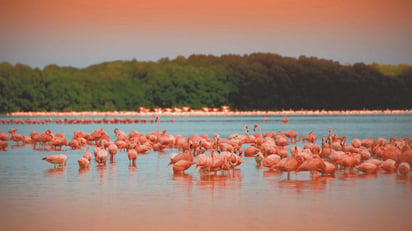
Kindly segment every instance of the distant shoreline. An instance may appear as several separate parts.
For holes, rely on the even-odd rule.
[[[168,110],[156,108],[155,110],[135,111],[82,111],[78,112],[74,111],[70,112],[58,112],[54,111],[50,112],[16,112],[6,113],[7,116],[18,117],[45,117],[49,116],[56,117],[62,117],[66,116],[75,117],[83,117],[87,116],[94,117],[122,117],[131,116],[136,117],[159,116],[167,116],[171,117],[186,116],[278,116],[301,115],[360,115],[383,114],[411,114],[412,110],[388,110],[390,109],[382,110],[292,110],[270,111],[257,110],[251,111],[242,111],[220,110],[204,110],[188,109],[179,111],[173,110]]]

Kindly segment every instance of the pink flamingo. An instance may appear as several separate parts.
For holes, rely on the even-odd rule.
[[[106,164],[106,160],[107,162],[108,155],[107,151],[103,148],[100,148],[97,153],[96,158],[95,156],[95,161],[96,161],[98,165],[102,165],[105,166]]]
[[[353,168],[356,169],[364,173],[369,174],[376,174],[378,169],[378,167],[377,165],[370,162],[365,163],[365,162],[360,164]]]
[[[8,141],[9,139],[8,135],[4,132],[2,130],[0,133],[0,140],[4,141]]]
[[[400,176],[408,176],[410,172],[411,168],[409,164],[407,162],[404,162],[400,163],[397,169],[397,174]]]
[[[108,148],[108,149],[110,156],[110,161],[113,162],[114,160],[114,155],[116,155],[117,151],[117,146],[113,143],[111,143]]]
[[[322,172],[326,172],[326,165],[322,159],[317,155],[313,155],[313,157],[306,160],[298,167],[296,168],[295,173],[299,172],[300,171],[310,171],[312,176],[313,176],[315,171]]]
[[[281,171],[285,171],[288,172],[288,180],[290,177],[290,173],[291,171],[295,171],[303,161],[303,158],[299,155],[294,156],[296,157],[287,157],[282,159],[276,164],[274,168]]]
[[[15,141],[18,146],[19,144],[19,142],[21,141],[23,145],[24,143],[24,136],[20,135],[21,134],[16,133],[17,129],[10,129],[9,132],[11,134],[10,136],[10,140],[14,141],[14,143]]]
[[[346,168],[349,168],[349,172],[352,173],[352,169],[358,164],[360,163],[360,159],[358,154],[346,153],[346,155],[341,158],[335,162],[337,163],[335,164],[339,164],[343,166],[344,166],[344,170],[345,172]]]
[[[135,149],[132,149],[128,151],[128,158],[131,166],[136,166],[137,152]]]
[[[303,138],[303,141],[305,141],[305,140],[311,143],[315,143],[317,139],[316,134],[315,136],[313,131],[311,131],[307,136]]]
[[[412,165],[412,151],[411,147],[407,144],[405,144],[403,148],[400,150],[402,151],[399,157],[399,161],[402,162],[406,162],[410,165]]]
[[[292,130],[282,133],[282,131],[278,131],[278,134],[282,134],[287,137],[292,141],[290,142],[296,142],[297,138],[297,132]]]
[[[92,157],[92,155],[89,151],[89,146],[87,146],[87,150],[84,152],[82,157],[85,158],[90,162]]]
[[[251,146],[247,147],[244,151],[244,156],[246,157],[250,157],[255,156],[259,151],[260,153],[260,149],[253,146]]]
[[[0,151],[7,151],[8,145],[8,143],[6,141],[0,140]]]
[[[174,173],[182,173],[186,170],[190,168],[193,164],[196,164],[196,162],[190,161],[183,159],[181,160],[180,160],[175,163],[174,163],[172,168]]]
[[[83,169],[88,168],[89,168],[90,162],[87,158],[82,157],[78,159],[79,168]]]
[[[56,168],[56,166],[64,168],[66,166],[67,156],[63,154],[57,154],[55,155],[51,155],[47,157],[42,158],[42,160],[44,160],[52,164],[54,164],[54,168]]]
[[[322,168],[320,172],[323,174],[321,175],[329,175],[333,176],[335,175],[336,167],[335,165],[327,161],[324,161],[325,165],[325,167],[324,172]]]
[[[285,114],[284,119],[281,120],[282,123],[288,123],[289,120]]]
[[[168,165],[170,165],[174,164],[180,160],[182,160],[193,161],[192,144],[191,140],[187,139],[186,142],[189,146],[187,151],[177,154],[175,154],[170,156],[170,161]]]
[[[266,156],[263,160],[262,162],[263,166],[269,168],[271,170],[273,170],[274,169],[276,165],[281,159],[281,157],[280,156],[275,154],[271,154],[271,155]]]

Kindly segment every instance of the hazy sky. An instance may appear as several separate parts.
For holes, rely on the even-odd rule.
[[[18,62],[41,68],[49,64],[82,67],[107,61],[136,59],[140,61],[151,60],[156,61],[163,57],[174,58],[179,55],[202,54],[248,54],[254,52],[267,52],[294,57],[302,55],[331,59],[342,63],[373,62],[392,64],[412,64],[412,1],[408,0],[0,0],[0,62],[5,61],[14,64]]]

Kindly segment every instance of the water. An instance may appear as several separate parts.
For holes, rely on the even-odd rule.
[[[303,230],[406,230],[412,228],[412,221],[409,217],[412,206],[412,182],[410,177],[404,178],[380,172],[376,175],[347,175],[340,171],[333,177],[319,177],[312,179],[309,173],[301,172],[296,175],[292,172],[289,179],[286,174],[255,167],[255,159],[244,158],[245,162],[234,171],[214,174],[202,174],[192,167],[183,174],[173,174],[169,161],[169,155],[177,150],[168,150],[164,153],[151,152],[138,156],[137,167],[129,167],[126,152],[117,152],[115,163],[102,167],[97,167],[92,163],[89,170],[79,171],[77,161],[85,150],[70,150],[63,152],[68,156],[67,169],[57,169],[40,158],[57,152],[33,151],[31,146],[15,146],[10,140],[8,152],[0,152],[0,218],[1,230],[207,230],[268,230],[272,229]],[[169,134],[186,136],[208,134],[211,138],[215,133],[224,138],[233,133],[244,134],[243,127],[248,124],[251,129],[255,123],[261,126],[262,132],[295,130],[298,134],[306,135],[312,130],[318,138],[317,143],[328,134],[328,128],[332,126],[335,134],[347,136],[347,140],[381,137],[388,139],[392,137],[400,138],[411,137],[412,125],[412,115],[354,115],[350,116],[290,116],[288,124],[279,123],[281,117],[270,117],[268,122],[263,122],[263,117],[256,116],[242,117],[175,117],[175,123],[170,123],[170,117],[161,117],[160,130],[166,129]],[[17,128],[19,134],[28,136],[33,129],[41,133],[48,129],[55,133],[62,133],[70,140],[75,129],[90,133],[101,127],[114,139],[114,127],[128,133],[134,129],[145,134],[157,130],[158,123],[69,125],[52,123],[43,125],[0,125],[0,131],[7,131],[11,128]]]

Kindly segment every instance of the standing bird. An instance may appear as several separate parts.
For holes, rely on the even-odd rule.
[[[300,165],[303,161],[303,157],[299,156],[301,155],[297,155],[294,157],[287,157],[282,159],[276,164],[274,168],[280,171],[284,171],[288,172],[288,180],[290,177],[290,173],[291,171],[295,171]]]
[[[51,155],[47,157],[42,158],[42,160],[44,160],[52,164],[54,164],[54,168],[56,168],[56,166],[64,168],[66,166],[67,156],[63,154],[57,154],[55,155]]]
[[[8,143],[6,141],[0,140],[0,151],[7,151],[8,145]]]
[[[391,159],[386,159],[386,160],[382,162],[381,167],[384,170],[389,173],[394,172],[396,169],[396,161],[395,161]]]
[[[281,158],[279,155],[275,154],[271,154],[271,155],[266,156],[263,160],[262,162],[263,166],[269,168],[271,170],[273,170],[278,162],[282,159]]]
[[[16,133],[17,129],[11,129],[8,131],[11,135],[10,136],[10,140],[14,141],[14,143],[15,141],[18,146],[19,144],[19,142],[21,141],[23,145],[24,143],[24,136],[20,135],[21,134]]]
[[[196,162],[186,160],[182,159],[183,160],[180,160],[175,163],[174,163],[172,168],[174,173],[181,173],[188,169],[194,164],[196,164]]]
[[[137,152],[135,149],[132,149],[128,151],[128,158],[131,166],[136,166]]]
[[[281,120],[282,123],[288,123],[289,120],[285,114],[284,119]]]
[[[95,158],[95,162],[96,161],[98,165],[102,165],[105,166],[107,161],[108,155],[107,151],[103,148],[100,148],[100,151],[99,149]]]
[[[89,151],[89,146],[87,146],[87,150],[83,153],[83,158],[84,158],[88,159],[89,163],[91,161],[92,155]]]
[[[1,131],[0,134],[0,140],[7,141],[9,140],[9,138],[7,134],[5,132]]]
[[[110,156],[110,162],[113,162],[114,160],[114,155],[116,155],[117,151],[117,146],[113,143],[111,143],[108,148],[108,149]]]
[[[299,172],[300,171],[307,171],[311,172],[312,178],[314,174],[317,171],[323,173],[321,172],[326,172],[326,165],[322,159],[317,155],[312,155],[314,156],[304,161],[300,166],[296,168],[295,173]]]
[[[89,168],[90,162],[87,158],[82,157],[78,159],[79,168],[83,169],[88,168]]]
[[[408,176],[410,172],[411,168],[409,164],[407,162],[404,162],[400,163],[397,170],[397,174],[400,176]]]
[[[353,168],[356,169],[366,174],[376,174],[378,169],[378,166],[376,164],[369,162],[365,162],[360,164]]]

